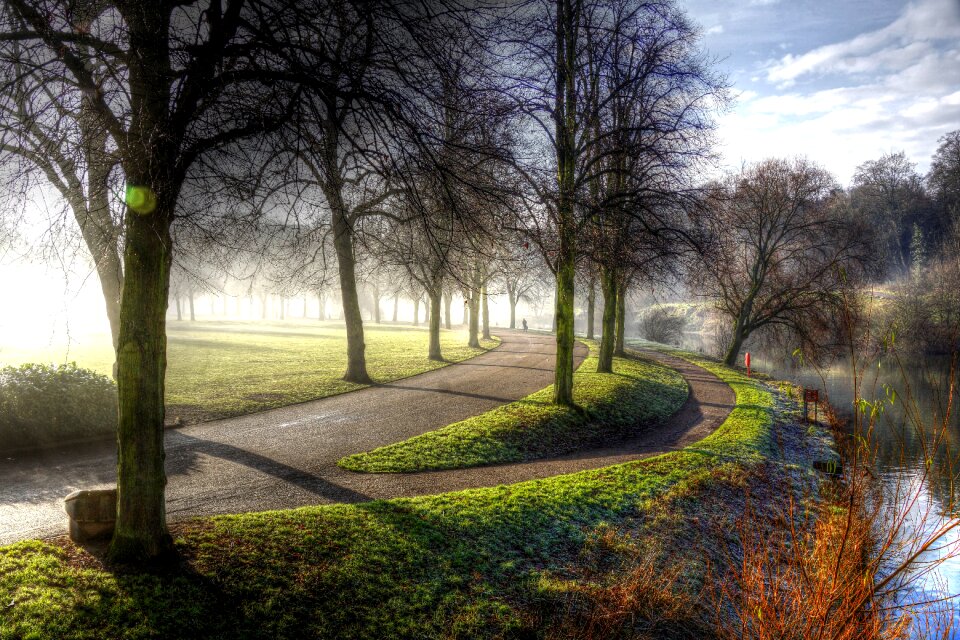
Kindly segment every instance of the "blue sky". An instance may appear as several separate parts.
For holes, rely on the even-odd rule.
[[[703,43],[729,77],[739,97],[732,111],[721,118],[719,135],[726,166],[732,168],[770,156],[804,155],[831,170],[843,184],[848,184],[857,165],[888,152],[905,151],[924,173],[940,136],[960,127],[960,0],[915,0],[911,2],[884,0],[680,0],[704,31]]]

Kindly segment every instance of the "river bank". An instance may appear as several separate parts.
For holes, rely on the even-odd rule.
[[[423,497],[208,518],[176,526],[177,560],[146,574],[104,565],[97,549],[32,541],[0,548],[0,589],[11,596],[0,622],[1,637],[271,637],[601,637],[622,633],[637,637],[737,637],[742,624],[762,628],[771,615],[756,607],[743,567],[784,567],[783,547],[766,545],[770,538],[793,530],[810,531],[811,517],[822,510],[823,475],[812,464],[830,453],[828,434],[799,420],[796,403],[782,386],[766,384],[693,355],[689,356],[733,387],[738,404],[715,433],[683,449],[644,460],[506,486]],[[767,549],[777,551],[766,563]]]

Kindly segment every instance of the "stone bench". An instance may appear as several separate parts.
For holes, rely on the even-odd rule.
[[[68,495],[64,500],[64,507],[69,519],[69,537],[76,542],[84,542],[108,538],[112,535],[115,526],[117,503],[117,489],[103,489],[101,490],[78,490]]]

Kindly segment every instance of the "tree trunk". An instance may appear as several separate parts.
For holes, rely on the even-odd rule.
[[[285,296],[281,295],[279,305],[280,305],[279,320],[285,320],[286,305],[286,301]]]
[[[595,317],[596,295],[596,276],[592,274],[590,282],[588,294],[586,338],[591,339],[595,339]]]
[[[603,269],[601,273],[601,285],[604,302],[601,330],[602,334],[597,369],[598,373],[612,373],[613,355],[615,346],[617,295],[616,273],[609,269]]]
[[[412,321],[413,326],[419,326],[419,308],[420,300],[418,296],[414,297],[413,304],[413,323]]]
[[[268,297],[265,293],[260,295],[261,306],[260,315],[260,320],[265,320],[268,315]]]
[[[195,314],[194,295],[192,290],[188,292],[188,301],[189,307],[190,321],[192,322],[196,320]]]
[[[625,324],[626,320],[625,313],[626,285],[622,284],[617,290],[616,309],[617,320],[616,327],[616,342],[614,355],[619,356],[625,356],[625,345],[624,341],[625,333]]]
[[[380,306],[381,294],[379,288],[375,286],[373,289],[374,315],[374,320],[376,324],[381,324],[381,311]]]
[[[175,303],[177,319],[178,321],[182,321],[182,316],[181,301],[179,296],[175,296]]]
[[[508,290],[508,294],[510,309],[510,322],[509,329],[516,329],[516,316],[517,298],[512,290]]]
[[[556,333],[557,329],[557,313],[558,295],[555,287],[554,298],[553,303],[554,311],[551,328],[551,332]]]
[[[394,296],[394,301],[392,318],[392,322],[395,323],[398,321],[399,292],[396,292]]]
[[[453,297],[452,292],[448,291],[444,293],[444,312],[445,328],[450,331],[452,326],[451,317],[451,313],[452,299]]]
[[[121,301],[117,383],[119,412],[117,484],[118,488],[117,520],[110,548],[111,558],[121,561],[136,561],[161,555],[172,549],[172,541],[166,525],[164,451],[163,445],[166,356],[165,324],[172,253],[170,226],[175,198],[171,198],[152,212],[144,215],[128,210],[125,214],[124,288]],[[147,180],[128,175],[132,184],[150,184]]]
[[[424,324],[429,325],[430,321],[430,315],[431,307],[429,303],[429,292],[424,301]]]
[[[429,326],[429,352],[428,356],[430,360],[441,361],[443,360],[440,343],[440,334],[441,316],[440,312],[442,293],[440,289],[429,292],[430,305]]]
[[[482,330],[483,338],[487,340],[491,340],[490,324],[487,285],[484,284],[481,291],[482,311]]]
[[[470,292],[469,303],[469,313],[468,346],[475,348],[480,348],[479,335],[480,295],[481,281],[479,269],[474,268],[474,289]]]
[[[352,232],[338,188],[335,193],[328,195],[328,203],[332,202],[331,207],[334,230],[334,243],[338,260],[343,312],[343,316],[346,326],[348,349],[348,364],[343,378],[348,381],[368,385],[373,382],[366,371],[363,323],[356,282],[355,268],[356,262],[354,252]]]
[[[724,364],[731,368],[737,365],[738,358],[744,342],[750,333],[744,329],[743,319],[738,318],[734,325],[733,338],[729,348],[724,358]]]
[[[325,296],[322,291],[318,293],[318,321],[325,321],[326,319],[325,307],[326,301]]]
[[[554,115],[557,160],[558,198],[556,202],[558,243],[556,263],[556,298],[554,319],[557,345],[555,366],[554,403],[573,407],[574,295],[576,245],[574,209],[577,159],[577,91],[576,85],[579,18],[579,4],[568,0],[556,0],[557,9],[556,24],[556,38],[555,103]]]

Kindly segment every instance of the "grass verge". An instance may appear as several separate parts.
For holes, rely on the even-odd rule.
[[[403,441],[340,459],[338,465],[351,471],[385,473],[462,468],[491,464],[516,462],[560,455],[627,436],[655,424],[676,412],[687,398],[688,387],[681,375],[674,370],[650,360],[637,358],[614,358],[614,374],[596,374],[597,358],[592,344],[592,351],[574,374],[574,398],[581,411],[552,404],[553,389],[552,385],[520,400],[453,424]]]
[[[733,387],[738,405],[716,432],[688,449],[605,468],[511,485],[415,498],[215,517],[182,525],[175,531],[182,564],[150,573],[127,573],[101,566],[97,558],[69,544],[53,545],[32,540],[0,548],[1,638],[383,638],[610,637],[591,620],[619,621],[629,631],[647,623],[655,634],[683,621],[689,612],[668,585],[636,558],[656,557],[662,536],[625,537],[616,533],[626,523],[658,513],[659,506],[675,503],[677,518],[694,518],[700,511],[698,487],[743,483],[746,471],[769,453],[775,401],[766,386],[713,363],[699,361]],[[623,572],[630,568],[651,586],[639,593],[624,589]],[[702,565],[688,570],[702,577]]]

